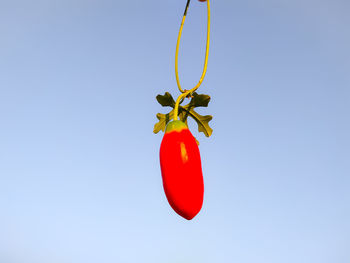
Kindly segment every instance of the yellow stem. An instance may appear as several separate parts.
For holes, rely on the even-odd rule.
[[[176,48],[175,61],[175,72],[178,89],[180,90],[181,94],[182,93],[184,92],[181,86],[179,78],[178,69],[178,59],[179,47],[182,34],[184,24],[186,17],[186,15],[184,15],[182,19],[182,20],[178,36]]]
[[[209,0],[207,0],[207,38],[205,54],[205,58],[203,70],[202,74],[199,81],[195,87],[190,90],[187,91],[182,89],[179,81],[178,70],[178,60],[179,46],[181,38],[183,28],[186,16],[189,1],[188,1],[184,15],[182,21],[179,32],[176,49],[175,60],[175,71],[177,84],[179,89],[182,94],[177,98],[174,110],[174,120],[178,120],[178,110],[180,102],[182,98],[186,98],[189,94],[191,94],[197,90],[203,82],[207,69],[209,51],[210,35],[210,4]]]

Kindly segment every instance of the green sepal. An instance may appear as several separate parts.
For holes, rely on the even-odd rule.
[[[164,107],[169,106],[174,108],[175,106],[175,102],[172,96],[169,92],[167,92],[163,95],[157,95],[156,98],[159,103]]]
[[[213,131],[211,127],[209,125],[209,121],[211,121],[213,117],[211,115],[207,115],[203,116],[194,111],[191,107],[189,110],[190,111],[186,110],[186,112],[189,112],[189,116],[191,116],[197,123],[198,127],[198,131],[204,133],[206,137],[210,137]]]
[[[187,125],[187,121],[188,115],[195,120],[198,126],[198,131],[204,133],[207,137],[211,136],[213,130],[209,125],[209,121],[213,120],[211,115],[207,115],[203,116],[194,111],[194,108],[199,107],[207,107],[210,101],[210,96],[203,94],[198,94],[194,91],[191,95],[191,101],[187,105],[183,106],[179,106],[179,114],[178,116],[181,121]],[[155,124],[153,132],[157,134],[160,130],[165,131],[167,125],[174,117],[174,110],[172,110],[167,114],[163,114],[159,113],[156,115],[159,121]],[[168,91],[163,95],[158,95],[156,98],[159,103],[164,107],[169,106],[173,108],[175,107],[175,102],[172,96]]]
[[[157,117],[159,121],[154,125],[154,129],[153,131],[156,135],[161,129],[164,133],[167,123],[168,125],[169,121],[173,119],[174,111],[173,109],[171,112],[166,114],[159,113],[155,116]]]
[[[179,120],[174,120],[176,121],[172,121],[167,124],[165,131],[165,133],[168,133],[173,131],[177,131],[179,132],[184,129],[188,129],[188,126],[183,122]]]
[[[192,96],[193,96],[193,99],[190,101],[192,102],[194,107],[207,107],[210,101],[210,97],[209,95],[201,94],[198,95],[195,91]]]

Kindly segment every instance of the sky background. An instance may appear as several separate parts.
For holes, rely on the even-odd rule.
[[[190,123],[190,128],[199,141],[205,184],[205,197],[202,211],[191,221],[185,220],[172,211],[163,192],[159,161],[159,149],[163,133],[153,134],[156,113],[169,110],[158,105],[154,96],[169,91],[176,97],[178,93],[174,72],[174,57],[177,35],[186,0],[143,1],[81,0],[42,1],[0,0],[0,263],[124,263],[143,262],[162,263],[211,262],[263,263],[350,263],[350,251],[350,2],[346,0],[278,0],[212,1],[212,35],[207,76],[198,93],[209,94],[212,99],[208,108],[199,109],[199,113],[214,115],[211,124],[214,131],[210,139],[199,133],[194,123]],[[179,59],[180,78],[184,88],[190,89],[199,79],[204,58],[206,19],[206,4],[192,0],[183,34]]]

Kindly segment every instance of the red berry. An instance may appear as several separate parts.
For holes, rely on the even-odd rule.
[[[160,163],[164,190],[169,203],[176,213],[188,220],[190,220],[198,214],[201,209],[203,203],[204,187],[200,154],[198,146],[195,139],[184,122],[176,120],[169,123],[166,128],[165,134],[162,141],[160,149]]]

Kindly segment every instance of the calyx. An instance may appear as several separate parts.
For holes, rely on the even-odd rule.
[[[194,92],[189,96],[191,99],[187,105],[183,106],[179,105],[179,112],[178,119],[182,122],[188,127],[187,120],[189,116],[195,120],[198,126],[198,131],[204,133],[206,137],[211,136],[213,130],[209,125],[209,121],[213,120],[211,115],[207,115],[203,116],[197,113],[194,109],[197,107],[207,107],[210,101],[210,96],[203,94],[198,94]],[[158,113],[156,116],[159,120],[154,126],[153,132],[157,133],[161,130],[167,132],[168,130],[167,125],[174,117],[175,101],[170,93],[168,91],[163,95],[157,95],[156,98],[159,103],[164,107],[170,107],[174,108],[167,114]],[[182,100],[180,104],[184,101]],[[167,128],[167,131],[164,130]]]

